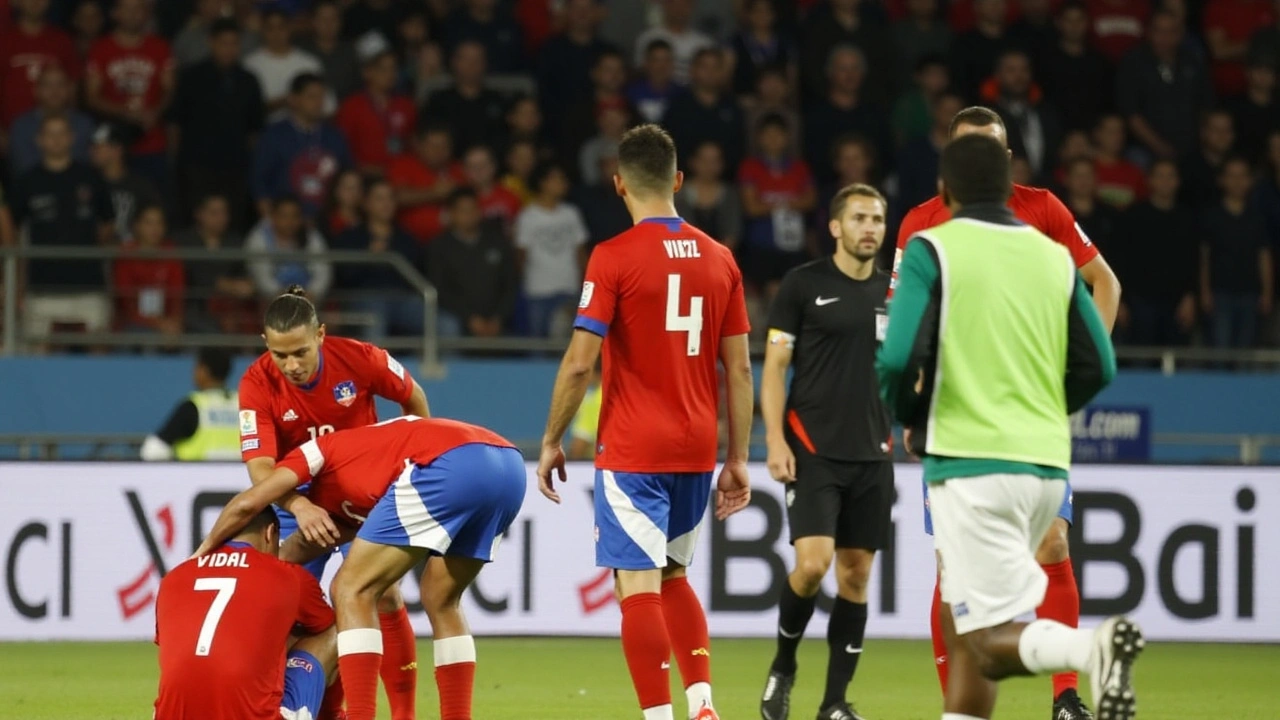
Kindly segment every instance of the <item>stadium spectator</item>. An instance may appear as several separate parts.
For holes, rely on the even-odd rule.
[[[1132,136],[1151,155],[1157,158],[1176,159],[1194,150],[1198,118],[1213,105],[1213,96],[1207,68],[1201,58],[1182,45],[1184,30],[1177,18],[1161,10],[1153,15],[1149,25],[1147,42],[1127,54],[1120,66],[1117,79],[1116,106],[1127,119]],[[1106,0],[1119,3],[1125,0]]]
[[[42,122],[38,139],[42,162],[26,172],[14,184],[10,201],[15,227],[20,231],[24,230],[30,247],[92,247],[109,244],[113,237],[113,213],[110,195],[100,174],[89,165],[75,160],[72,151],[73,138],[70,125],[64,117],[48,116]],[[103,261],[98,260],[32,260],[27,263],[23,319],[23,327],[28,338],[41,339],[48,335],[56,324],[71,323],[80,325],[90,332],[103,332],[110,326],[111,304],[107,295]]]
[[[249,184],[245,169],[250,166],[253,144],[262,130],[265,111],[258,79],[239,62],[242,34],[234,19],[216,19],[209,27],[205,42],[208,48],[207,57],[186,67],[179,76],[174,101],[168,112],[170,137],[177,146],[175,169],[185,218],[199,199],[215,192],[225,196],[230,205],[233,226],[241,230],[247,225],[249,206]]]
[[[72,39],[79,56],[82,60],[88,58],[94,44],[103,36],[106,26],[106,19],[103,7],[98,0],[78,0],[71,15],[70,27],[72,32]]]
[[[284,196],[273,201],[270,211],[251,231],[246,241],[246,250],[268,254],[265,259],[249,261],[247,267],[257,293],[264,301],[278,296],[289,286],[296,284],[305,288],[308,297],[320,302],[331,286],[333,272],[330,262],[322,259],[301,261],[295,259],[279,260],[269,257],[277,253],[305,252],[319,255],[328,249],[320,233],[306,224],[301,201],[291,196]]]
[[[672,46],[664,40],[651,40],[644,48],[640,74],[627,88],[626,93],[627,98],[637,109],[645,121],[655,123],[660,122],[667,110],[669,102],[677,90],[674,73],[675,64]]]
[[[820,101],[827,97],[831,63],[839,48],[848,46],[858,48],[863,57],[862,69],[866,79],[865,88],[866,100],[891,108],[895,81],[899,72],[896,68],[896,51],[891,45],[891,36],[884,26],[875,22],[875,18],[864,12],[864,4],[859,0],[828,0],[828,2],[815,6],[806,18],[800,32],[801,63],[800,68],[803,88],[809,101]]]
[[[182,28],[173,39],[172,52],[179,71],[209,58],[211,53],[211,39],[214,34],[214,26],[221,20],[230,20],[234,23],[231,0],[197,0],[194,4],[194,10]],[[241,43],[236,59],[257,49],[260,41],[256,33],[248,31],[240,33],[237,39]]]
[[[411,146],[413,133],[417,126],[417,110],[410,99],[395,92],[396,76],[396,57],[390,49],[378,53],[366,61],[363,68],[364,91],[348,96],[340,106],[334,122],[344,135],[356,166],[364,175],[383,176],[393,158],[403,153]]]
[[[600,166],[602,157],[611,154],[616,156],[617,147],[623,134],[631,123],[624,110],[610,109],[601,113],[598,120],[598,132],[583,145],[578,156],[578,178],[581,182],[589,185],[598,183],[602,181]]]
[[[1267,138],[1266,160],[1263,164],[1263,173],[1255,187],[1253,200],[1256,207],[1260,208],[1264,214],[1269,238],[1273,248],[1280,249],[1280,128],[1272,130]]]
[[[949,140],[949,129],[952,118],[965,107],[965,99],[952,92],[944,92],[931,105],[932,122],[928,134],[910,141],[903,147],[898,156],[899,204],[908,209],[928,200],[937,193],[936,182],[941,150]]]
[[[565,201],[568,191],[568,177],[563,169],[555,164],[545,163],[537,168],[530,180],[533,197],[517,218],[514,234],[514,241],[523,271],[523,287],[527,300],[530,333],[536,338],[568,335],[569,319],[566,312],[572,305],[580,288],[588,231],[582,215],[577,208]]]
[[[1223,98],[1235,96],[1246,90],[1245,64],[1250,39],[1255,30],[1271,24],[1273,20],[1271,0],[1216,0],[1205,5],[1203,19],[1204,36],[1212,62],[1213,83],[1218,97]]]
[[[1183,159],[1180,170],[1181,184],[1180,204],[1195,209],[1205,208],[1217,204],[1221,197],[1221,167],[1235,146],[1235,136],[1231,115],[1221,110],[1214,110],[1204,116],[1200,126],[1200,138],[1197,150]]]
[[[509,326],[520,288],[517,265],[512,245],[493,224],[484,222],[479,201],[474,191],[464,188],[455,192],[450,200],[450,227],[428,248],[430,279],[437,291],[439,304],[438,331],[444,337],[474,336],[479,337],[497,337]]]
[[[347,144],[340,131],[325,119],[326,90],[323,79],[317,74],[303,73],[293,78],[290,88],[288,116],[269,125],[263,133],[255,148],[251,173],[251,191],[262,216],[270,213],[272,198],[288,195],[296,195],[308,217],[315,217],[321,208],[329,184],[336,174],[352,165]]]
[[[694,0],[659,0],[662,16],[660,24],[643,32],[635,42],[636,53],[635,62],[637,66],[648,63],[648,51],[654,41],[664,41],[673,52],[673,77],[676,84],[684,85],[690,81],[692,65],[700,50],[715,46],[715,41],[693,27],[694,11]]]
[[[506,101],[502,94],[486,85],[487,62],[485,45],[475,39],[458,43],[450,57],[454,83],[450,86],[431,94],[421,112],[421,116],[437,123],[445,123],[449,129],[454,150],[460,153],[471,147],[504,136]]]
[[[1269,59],[1278,73],[1280,73],[1280,0],[1273,0],[1272,15],[1272,22],[1267,26],[1257,28],[1250,39],[1247,57]]]
[[[1008,34],[1013,45],[1025,51],[1031,60],[1034,73],[1039,77],[1043,66],[1046,52],[1056,44],[1058,37],[1053,10],[1053,2],[1049,0],[1018,0],[1018,19],[1010,25]]]
[[[1056,18],[1057,39],[1049,46],[1036,70],[1036,75],[1045,92],[1046,99],[1054,104],[1061,114],[1065,130],[1087,129],[1093,126],[1098,115],[1112,107],[1114,100],[1113,82],[1114,69],[1105,56],[1093,45],[1089,36],[1089,17],[1087,8],[1078,0],[1070,0],[1060,7]]]
[[[1158,161],[1152,165],[1147,178],[1149,193],[1146,199],[1137,201],[1123,212],[1117,224],[1116,241],[1106,254],[1118,276],[1125,278],[1121,334],[1127,341],[1140,346],[1187,345],[1198,318],[1197,297],[1200,241],[1196,213],[1177,204],[1179,178],[1177,164],[1171,161]]]
[[[504,7],[499,8],[497,0],[463,0],[462,5],[449,16],[444,27],[445,50],[452,58],[462,44],[473,42],[482,45],[489,69],[498,74],[508,74],[524,72],[526,64],[523,51],[522,31],[520,27],[509,15]]]
[[[338,264],[334,273],[334,287],[350,298],[349,309],[368,315],[372,323],[365,327],[364,340],[371,342],[381,342],[387,335],[406,336],[421,336],[423,329],[424,308],[420,292],[393,266],[385,264]],[[383,180],[375,180],[365,189],[363,222],[344,231],[334,239],[330,246],[334,250],[364,251],[376,255],[399,255],[420,267],[421,254],[415,240],[397,226],[395,192],[389,183]]]
[[[806,161],[821,183],[831,180],[830,160],[833,143],[839,136],[850,133],[860,134],[872,142],[878,156],[887,166],[892,157],[893,144],[884,109],[871,103],[863,94],[866,60],[861,51],[852,46],[841,46],[832,51],[828,62],[829,86],[825,100],[806,111],[804,137]]]
[[[714,140],[722,144],[729,170],[738,165],[745,153],[744,120],[741,108],[732,94],[727,91],[723,51],[715,48],[705,48],[697,53],[692,63],[690,75],[691,81],[688,90],[673,97],[664,117],[663,124],[676,142],[678,157],[688,158],[699,144],[708,140]]]
[[[509,189],[498,183],[497,166],[492,150],[485,146],[476,146],[467,151],[463,160],[463,168],[468,186],[475,192],[484,220],[495,222],[505,235],[510,236],[515,220],[522,206],[520,198]]]
[[[950,60],[952,81],[956,90],[972,101],[980,98],[982,84],[991,76],[1000,58],[1015,46],[1009,35],[1006,20],[1006,0],[974,0],[975,25],[972,29],[957,36],[952,44]]]
[[[614,180],[618,167],[618,145],[604,147],[598,158],[598,182],[591,184],[580,183],[573,191],[571,198],[583,216],[589,233],[588,244],[590,248],[630,228],[632,221],[621,198],[617,196]]]
[[[938,98],[950,85],[949,71],[945,61],[940,55],[922,57],[918,62],[909,86],[898,98],[894,106],[891,119],[896,147],[901,147],[913,140],[928,135],[933,124],[933,108]]]
[[[1126,143],[1125,122],[1119,115],[1107,114],[1099,119],[1093,131],[1093,158],[1096,177],[1098,199],[1117,209],[1123,209],[1145,196],[1146,188],[1145,176],[1141,170],[1123,156]]]
[[[113,262],[113,287],[116,303],[115,321],[117,329],[132,333],[156,333],[171,337],[180,335],[184,330],[185,290],[185,275],[182,260],[154,258],[155,250],[173,247],[168,240],[164,209],[158,205],[145,205],[137,210],[133,217],[130,232],[132,241],[124,246],[124,253]]]
[[[375,31],[388,40],[395,37],[398,19],[405,8],[392,0],[355,0],[354,2],[338,4],[346,7],[342,21],[343,38],[353,40]]]
[[[610,49],[599,54],[593,64],[591,71],[592,92],[560,112],[559,125],[555,124],[548,115],[548,127],[554,131],[558,130],[557,146],[559,157],[577,158],[584,141],[596,127],[596,118],[605,110],[617,108],[625,109],[631,119],[640,117],[639,112],[624,93],[627,83],[626,63],[620,52]]]
[[[1219,175],[1222,194],[1220,202],[1203,210],[1201,222],[1201,251],[1200,284],[1202,309],[1212,318],[1212,343],[1219,348],[1252,348],[1255,342],[1259,320],[1271,315],[1274,299],[1273,250],[1267,241],[1264,218],[1258,209],[1247,203],[1253,186],[1249,161],[1235,155],[1223,163]]]
[[[151,0],[118,0],[113,13],[115,31],[96,42],[90,52],[86,73],[85,96],[88,108],[103,117],[140,128],[136,141],[129,149],[129,162],[134,171],[149,178],[157,187],[168,188],[168,168],[167,143],[164,114],[173,96],[175,81],[175,69],[168,42],[147,31],[153,19]]]
[[[1123,242],[1115,233],[1119,211],[1098,198],[1098,186],[1094,161],[1088,158],[1076,158],[1065,167],[1063,202],[1071,211],[1078,225],[1104,255],[1109,256],[1117,242]]]
[[[505,157],[505,163],[506,173],[502,176],[501,184],[515,194],[521,201],[522,205],[527,205],[532,199],[531,177],[538,163],[538,152],[535,144],[530,141],[519,141],[511,144],[507,149]]]
[[[105,181],[112,202],[116,239],[127,242],[131,240],[135,217],[142,207],[161,205],[161,195],[155,186],[146,178],[130,171],[125,159],[126,147],[132,138],[127,128],[113,123],[104,123],[95,132],[91,149],[92,162]]]
[[[1280,128],[1280,104],[1276,97],[1277,72],[1270,58],[1258,57],[1249,60],[1246,75],[1246,89],[1244,93],[1227,99],[1224,106],[1233,118],[1237,152],[1247,158],[1265,158],[1267,136],[1274,128]]]
[[[538,100],[534,96],[523,95],[511,100],[505,113],[505,135],[497,138],[507,144],[519,140],[529,140],[541,146],[544,135],[543,118]],[[544,147],[545,151],[549,153],[553,150],[549,145]]]
[[[1142,42],[1143,28],[1151,14],[1150,0],[1087,0],[1087,5],[1092,22],[1092,30],[1094,41],[1099,50],[1114,64],[1120,62],[1130,50],[1138,46]]]
[[[318,60],[322,68],[322,73],[328,85],[339,101],[360,89],[361,73],[361,58],[355,44],[344,39],[342,5],[335,0],[319,0],[311,10],[311,33],[298,43],[300,49]],[[368,78],[366,69],[365,80]]]
[[[444,225],[442,216],[445,203],[458,186],[465,184],[466,178],[460,165],[452,160],[453,143],[449,129],[441,125],[428,125],[419,131],[411,152],[394,159],[389,167],[387,177],[395,191],[397,205],[400,209],[399,220],[400,226],[420,243],[429,243],[440,233]]]
[[[40,162],[40,154],[37,139],[42,122],[47,117],[54,116],[66,118],[71,126],[74,138],[72,151],[74,159],[87,163],[94,126],[92,120],[74,106],[74,87],[67,73],[58,65],[43,66],[36,84],[36,106],[16,118],[9,130],[8,143],[10,172],[15,180],[23,173]]]
[[[406,9],[400,20],[394,43],[398,59],[398,90],[409,94],[416,99],[420,99],[427,83],[443,73],[443,66],[439,44],[430,40],[428,14],[424,7],[411,7]]]
[[[595,0],[567,0],[563,4],[562,16],[563,28],[548,39],[539,52],[537,77],[541,112],[550,127],[561,127],[568,109],[591,97],[595,88],[594,67],[599,57],[614,48],[599,37],[598,28],[605,11],[603,6]]]
[[[184,315],[185,326],[193,332],[206,333],[236,333],[248,330],[246,319],[256,317],[255,288],[248,275],[244,260],[207,260],[186,262],[186,290],[187,304]],[[230,202],[224,195],[211,194],[200,199],[194,206],[194,225],[174,235],[174,241],[178,248],[207,250],[212,252],[243,249],[243,238],[232,228]]]
[[[1034,183],[1035,179],[1030,163],[1024,156],[1013,156],[1010,161],[1010,173],[1012,182],[1019,185],[1030,186]]]
[[[762,120],[757,132],[762,154],[745,159],[738,170],[738,183],[746,221],[741,255],[744,280],[770,302],[785,271],[809,259],[804,215],[812,211],[817,203],[813,176],[804,160],[785,153],[789,143],[785,121],[776,117],[769,117]]]
[[[745,100],[745,123],[744,132],[748,144],[747,153],[758,154],[760,149],[756,146],[756,130],[760,120],[767,115],[778,115],[788,123],[792,144],[788,151],[799,156],[802,152],[802,123],[785,69],[777,67],[763,68],[759,73],[757,86],[754,94]]]
[[[731,46],[733,74],[732,91],[739,96],[748,96],[756,91],[763,73],[768,70],[780,70],[783,74],[784,82],[790,83],[798,78],[797,52],[792,39],[782,35],[778,26],[777,15],[772,0],[748,0],[743,7],[741,28],[733,37]]]
[[[688,162],[689,172],[681,189],[675,196],[675,205],[680,217],[709,236],[733,250],[737,249],[742,238],[742,205],[735,188],[724,180],[725,157],[721,145],[709,139],[695,148]],[[787,150],[788,157],[798,157],[793,151]]]
[[[921,61],[927,57],[935,56],[948,57],[953,33],[939,14],[939,0],[909,0],[905,3],[908,14],[893,24],[893,45],[897,52],[898,88],[908,88],[919,70]]]
[[[361,222],[363,218],[364,197],[365,193],[364,180],[358,170],[350,169],[341,172],[330,185],[327,201],[318,227],[327,238],[332,239]]]
[[[70,37],[62,30],[48,23],[46,19],[50,0],[16,0],[13,5],[16,12],[15,25],[0,33],[0,131],[6,131],[19,116],[37,107],[38,83],[45,69],[57,66],[74,79],[78,78],[83,66]]]
[[[263,46],[247,55],[244,60],[244,66],[257,77],[269,120],[274,122],[287,118],[293,84],[300,75],[313,74],[322,77],[325,69],[317,57],[296,47],[293,41],[291,21],[287,14],[277,7],[269,7],[263,13],[261,22],[263,41]],[[327,90],[333,90],[322,80]]]
[[[239,460],[240,454],[238,407],[238,393],[226,387],[231,367],[231,355],[221,348],[202,348],[196,355],[192,378],[195,390],[173,409],[161,428],[146,437],[140,449],[140,458],[145,461],[196,461]]]

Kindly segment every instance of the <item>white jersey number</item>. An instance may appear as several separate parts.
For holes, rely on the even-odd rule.
[[[217,592],[203,622],[198,637],[195,652],[196,656],[209,656],[213,639],[222,616],[235,590],[237,582],[236,578],[199,578],[195,580],[194,589],[198,591],[213,591]]]
[[[680,315],[681,299],[680,294],[681,278],[679,274],[669,274],[668,279],[668,290],[666,304],[666,322],[665,329],[670,332],[683,332],[687,334],[686,355],[691,357],[700,355],[701,347],[703,296],[690,296],[690,311],[688,315]]]
[[[335,432],[334,426],[330,425],[321,425],[319,426],[313,426],[308,428],[311,440],[316,440],[318,437]]]

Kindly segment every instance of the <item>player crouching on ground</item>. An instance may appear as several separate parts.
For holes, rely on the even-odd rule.
[[[470,720],[475,668],[475,646],[460,606],[461,596],[495,552],[499,541],[520,510],[527,485],[523,458],[510,442],[487,429],[454,421],[405,416],[381,423],[320,436],[286,455],[266,480],[234,497],[222,512],[198,554],[210,551],[260,510],[307,482],[311,482],[310,501],[335,517],[343,526],[341,542],[354,535],[349,554],[334,579],[331,592],[337,614],[338,661],[346,691],[348,720],[374,720],[382,644],[376,607],[379,597],[430,555],[421,583],[421,599],[433,629],[436,674],[442,720]],[[303,529],[303,538],[289,538],[281,552],[292,560],[305,560],[307,541],[313,554],[327,550]]]
[[[279,520],[269,505],[252,514],[231,541],[208,548],[210,554],[187,560],[167,575],[161,583],[156,604],[156,641],[159,647],[160,683],[154,718],[160,720],[309,720],[318,715],[326,687],[336,678],[335,619],[316,580],[300,566],[278,560]],[[296,625],[307,633],[299,638],[290,637]]]

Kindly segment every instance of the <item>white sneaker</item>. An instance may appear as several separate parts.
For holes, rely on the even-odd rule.
[[[1097,720],[1131,720],[1136,717],[1136,700],[1132,685],[1132,664],[1145,645],[1141,631],[1135,622],[1125,617],[1119,616],[1107,619],[1095,630],[1093,651],[1090,661],[1090,677],[1093,701]]]

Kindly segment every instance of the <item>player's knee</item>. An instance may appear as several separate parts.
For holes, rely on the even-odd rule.
[[[1043,539],[1036,553],[1037,561],[1041,564],[1055,564],[1067,560],[1069,556],[1069,546],[1068,535],[1069,525],[1060,518],[1056,518]]]
[[[371,583],[356,577],[339,572],[333,581],[330,590],[332,599],[335,606],[356,603],[377,604],[381,590]]]
[[[380,613],[394,613],[405,607],[403,597],[399,590],[398,585],[391,585],[381,596],[378,600],[377,606]]]
[[[797,558],[796,566],[793,575],[795,579],[795,585],[811,594],[818,589],[830,566],[831,561],[830,557],[814,556],[802,556]]]

